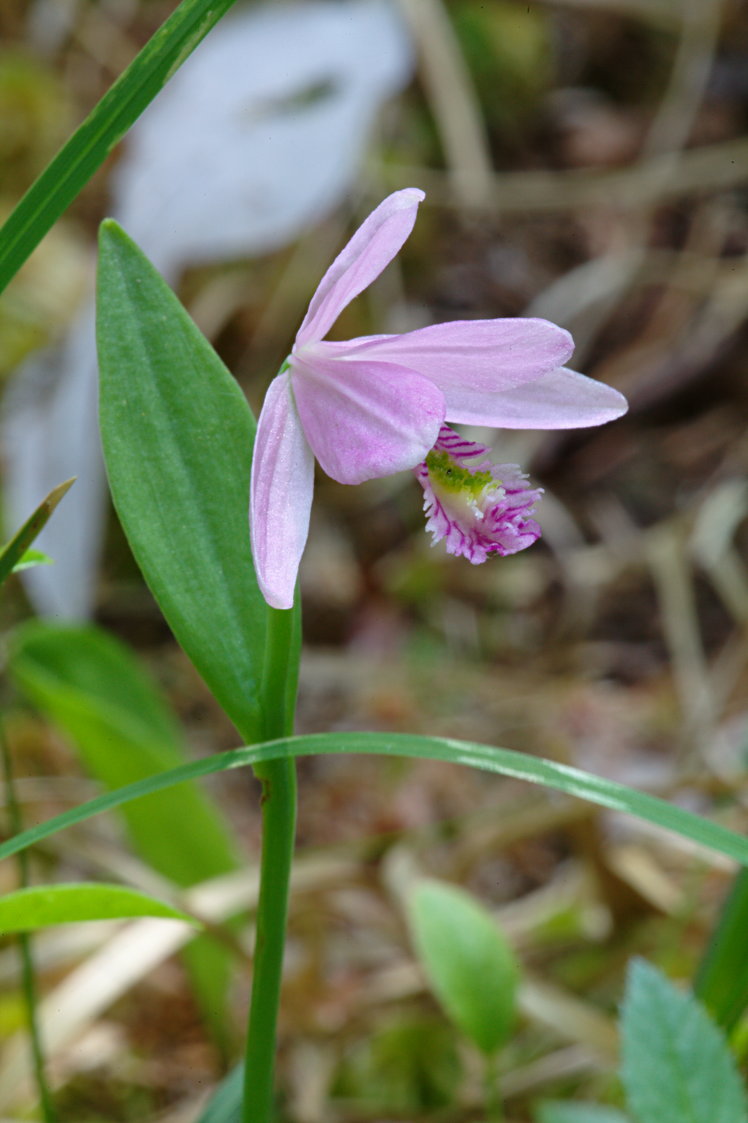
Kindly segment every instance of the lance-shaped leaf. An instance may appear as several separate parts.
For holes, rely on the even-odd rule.
[[[114,502],[134,555],[173,632],[247,742],[257,740],[261,726],[261,683],[268,611],[257,587],[250,552],[247,516],[254,421],[240,389],[159,274],[115,222],[106,221],[101,229],[97,321],[97,334],[101,375],[100,420],[105,459]]]

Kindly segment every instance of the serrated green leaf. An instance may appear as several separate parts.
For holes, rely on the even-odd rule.
[[[176,637],[247,742],[260,739],[262,729],[262,680],[268,609],[257,587],[250,551],[247,513],[254,421],[241,390],[158,273],[114,221],[107,221],[101,227],[97,311],[97,335],[101,374],[100,419],[105,459],[114,502],[137,562]]]
[[[0,550],[0,586],[12,572],[23,567],[23,556],[28,552],[39,553],[38,551],[29,551],[29,547],[44,527],[58,504],[75,481],[71,479],[60,484],[50,492],[8,543]]]
[[[434,880],[425,880],[417,885],[407,902],[408,918],[415,949],[437,998],[456,1026],[486,1055],[494,1054],[507,1040],[514,1022],[516,991],[519,979],[519,969],[511,948],[490,914],[468,894],[459,888]]]
[[[204,1113],[200,1117],[197,1123],[241,1123],[242,1115],[244,1072],[243,1065],[239,1064],[229,1073],[220,1084],[209,1101]]]
[[[92,884],[83,883],[31,887],[18,890],[0,898],[0,934],[29,931],[61,924],[96,920],[119,919],[141,917],[154,917],[183,920],[199,927],[199,922],[187,914],[141,892],[122,886],[98,883]]]
[[[665,801],[579,769],[522,753],[473,742],[411,734],[350,731],[283,738],[230,751],[200,760],[96,798],[25,831],[0,845],[0,861],[59,831],[102,812],[187,781],[219,772],[272,760],[326,754],[369,754],[395,758],[433,759],[468,766],[487,772],[542,785],[614,810],[627,813],[674,832],[712,851],[748,866],[748,840],[720,825]]]
[[[658,969],[643,960],[634,960],[630,966],[622,1014],[622,1077],[629,1107],[639,1123],[746,1123],[748,1116],[745,1091],[723,1034],[712,1021],[703,1007],[693,996],[676,988]]]
[[[579,1101],[547,1101],[537,1105],[534,1110],[536,1123],[629,1123],[629,1117],[617,1109]]]

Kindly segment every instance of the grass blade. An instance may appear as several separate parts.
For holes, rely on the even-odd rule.
[[[723,908],[717,925],[698,969],[694,984],[694,992],[718,1023],[728,1034],[735,1028],[748,1005],[748,957],[746,953],[748,926],[748,871],[742,869],[737,875]]]
[[[10,573],[19,568],[29,547],[44,527],[58,504],[72,485],[75,479],[70,479],[56,486],[46,497],[29,518],[0,552],[0,585],[6,580]]]
[[[232,5],[235,0],[182,0],[181,4],[155,33],[24,195],[0,231],[0,292],[4,289],[42,238],[76,197],[115,146],[182,63]]]
[[[624,812],[673,832],[706,848],[748,866],[748,840],[726,828],[658,798],[572,767],[510,750],[452,739],[407,734],[368,732],[339,732],[286,738],[234,750],[192,763],[99,797],[28,830],[0,845],[0,860],[64,829],[102,812],[191,779],[268,760],[320,754],[364,754],[443,760],[549,787],[613,810]]]

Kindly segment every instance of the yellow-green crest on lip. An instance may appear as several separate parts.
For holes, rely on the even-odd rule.
[[[501,481],[493,479],[491,471],[472,471],[468,468],[461,466],[450,452],[434,448],[427,454],[425,462],[427,466],[433,482],[448,491],[459,492],[469,491],[473,497],[477,497],[487,485],[500,486]]]
[[[442,425],[436,443],[414,472],[424,490],[424,509],[427,515],[426,529],[432,534],[434,543],[444,540],[448,554],[466,557],[472,564],[480,564],[493,555],[505,556],[526,548],[540,537],[540,528],[532,517],[534,507],[541,495],[541,491],[531,487],[527,478],[515,464],[491,464],[487,447],[464,438],[446,425]]]

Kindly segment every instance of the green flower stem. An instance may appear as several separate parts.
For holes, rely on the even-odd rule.
[[[115,146],[182,63],[230,7],[235,0],[182,0],[181,4],[155,33],[24,195],[0,231],[0,292],[6,286],[42,238],[80,192]]]
[[[287,758],[268,761],[255,765],[255,774],[262,784],[262,853],[252,991],[246,1047],[242,1123],[270,1123],[274,1114],[274,1076],[277,1022],[282,976],[291,869],[294,849],[296,818],[296,761]],[[263,686],[264,736],[269,737],[287,736],[292,730],[298,668],[297,650],[299,635],[298,612],[270,609]]]

